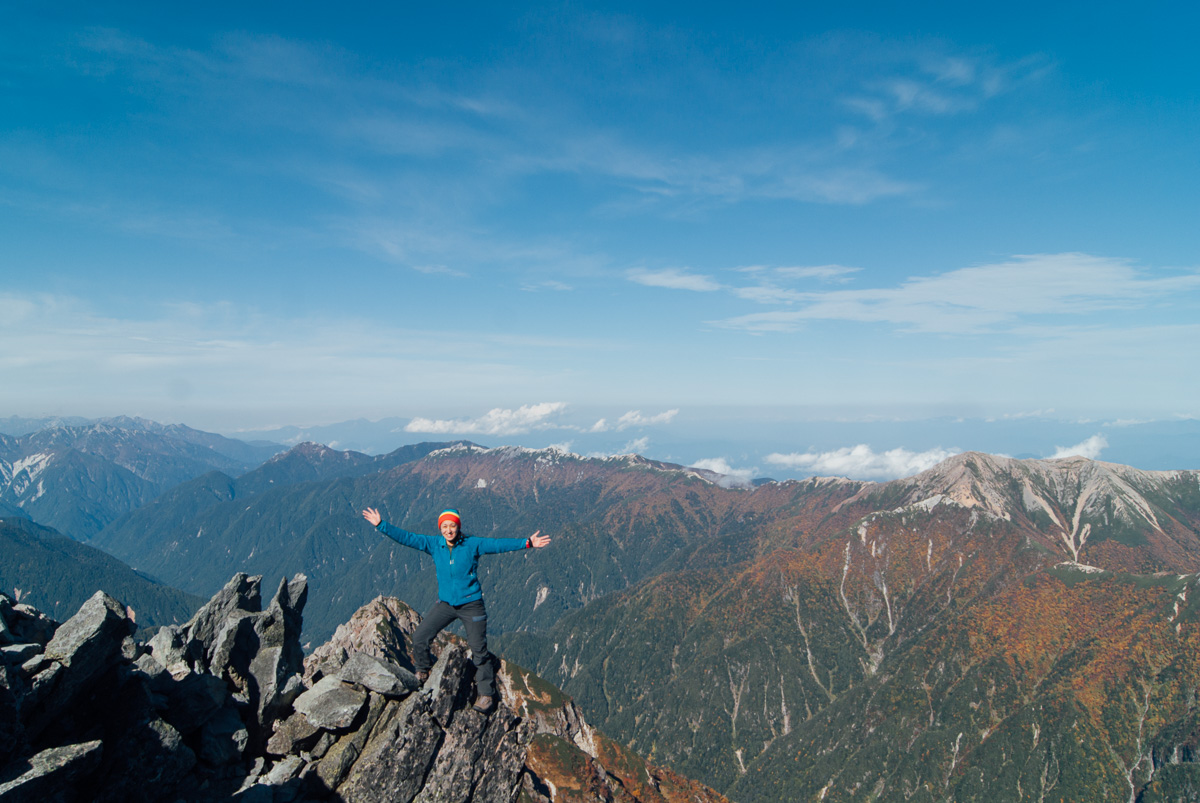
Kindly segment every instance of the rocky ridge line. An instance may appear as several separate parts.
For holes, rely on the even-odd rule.
[[[132,639],[135,627],[126,607],[99,591],[62,625],[0,594],[0,799],[3,803],[103,801],[178,801],[186,803],[232,800],[265,803],[379,801],[722,801],[713,791],[649,763],[591,728],[570,699],[536,676],[504,661],[497,675],[502,701],[487,717],[471,707],[473,667],[466,647],[454,637],[441,639],[432,677],[419,689],[408,655],[409,636],[420,618],[401,601],[380,597],[362,608],[305,662],[299,643],[308,581],[301,575],[281,583],[265,609],[261,606],[261,578],[238,574],[185,625],[163,628],[146,644]]]

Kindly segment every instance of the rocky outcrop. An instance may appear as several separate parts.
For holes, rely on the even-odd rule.
[[[423,688],[411,671],[408,642],[420,618],[398,599],[378,598],[364,607],[305,662],[300,645],[301,618],[308,587],[303,575],[281,583],[265,609],[261,604],[261,578],[238,574],[184,626],[163,628],[146,644],[133,641],[134,626],[122,604],[100,591],[62,626],[0,596],[0,801],[182,801],[186,803],[232,800],[272,803],[335,801],[623,801],[722,800],[714,792],[652,765],[593,730],[568,698],[536,676],[503,661],[497,677],[502,702],[487,716],[473,708],[473,663],[460,640],[443,636],[436,645],[438,660]]]

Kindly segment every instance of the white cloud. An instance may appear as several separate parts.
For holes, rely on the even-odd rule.
[[[643,454],[648,450],[650,442],[648,437],[641,437],[630,441],[623,446],[619,454]]]
[[[772,453],[765,458],[768,463],[786,468],[811,470],[814,474],[841,476],[857,479],[887,480],[910,476],[930,468],[959,452],[940,448],[917,452],[899,448],[876,454],[868,445],[860,444],[855,446],[822,453]]]
[[[1076,456],[1094,460],[1099,458],[1100,454],[1109,444],[1103,435],[1097,434],[1073,446],[1063,447],[1058,445],[1055,452],[1049,459],[1059,459]]]
[[[652,426],[669,423],[680,412],[677,407],[652,416],[642,416],[640,409],[627,412],[621,416],[614,428],[618,431],[622,431],[631,427],[636,427]]]
[[[717,483],[723,487],[735,487],[749,485],[756,473],[756,469],[752,468],[735,469],[725,458],[719,457],[698,460],[690,464],[690,467],[710,471],[722,475],[722,479]]]
[[[424,418],[414,418],[403,428],[408,432],[440,434],[480,434],[502,436],[524,434],[532,431],[559,427],[547,420],[563,412],[567,405],[562,402],[520,406],[517,410],[495,408],[476,419],[436,420]]]
[[[722,289],[722,285],[714,281],[709,277],[690,273],[674,268],[656,271],[638,270],[632,270],[628,272],[627,276],[631,281],[648,286],[688,290],[702,292],[709,292]]]

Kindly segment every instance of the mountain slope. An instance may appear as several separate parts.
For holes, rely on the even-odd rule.
[[[864,488],[826,517],[796,539],[797,547],[765,552],[733,569],[666,574],[570,614],[544,634],[507,634],[500,647],[573,695],[598,725],[661,761],[742,801],[776,799],[1021,799],[1016,787],[1071,799],[1126,799],[1131,787],[1182,782],[1151,773],[1165,756],[1187,751],[1195,732],[1190,695],[1197,677],[1196,562],[1182,558],[1195,540],[1194,472],[1151,473],[1078,461],[1009,461],[973,454],[913,478]],[[1070,561],[1055,519],[1036,520],[1024,511],[1073,505],[1093,521],[1093,548],[1110,539],[1123,545],[1080,554],[1095,561],[1170,563],[1188,574],[1159,577],[1108,573]],[[987,782],[999,772],[1009,785],[1001,795]],[[1156,527],[1170,537],[1131,539]],[[1036,774],[1050,765],[1065,767],[1060,774]]]
[[[430,533],[439,511],[451,504],[463,511],[466,531],[482,535],[523,536],[540,529],[556,538],[550,549],[484,558],[479,570],[496,630],[550,625],[564,612],[656,573],[691,566],[718,566],[743,560],[761,547],[745,535],[762,521],[785,539],[805,517],[824,517],[831,506],[852,496],[863,484],[840,481],[813,481],[750,492],[724,489],[702,473],[634,458],[600,460],[579,458],[559,452],[456,446],[389,470],[361,477],[271,489],[246,499],[222,500],[189,517],[155,503],[102,534],[95,542],[151,574],[198,594],[211,593],[232,570],[272,574],[306,572],[315,603],[308,623],[315,638],[322,638],[363,601],[382,591],[402,594],[423,606],[433,601],[434,578],[426,556],[383,538],[362,521],[359,511],[376,505],[393,524]]]
[[[136,611],[138,626],[149,627],[186,621],[202,600],[171,587],[150,581],[108,554],[65,537],[55,531],[21,519],[0,519],[0,589],[10,594],[20,587],[22,599],[61,621],[72,613],[99,589],[110,590]]]
[[[164,426],[139,419],[118,418],[81,426],[45,428],[19,437],[0,436],[0,501],[7,509],[18,508],[37,521],[80,540],[86,540],[124,513],[139,507],[171,487],[213,470],[242,474],[279,448],[255,446],[176,425]]]

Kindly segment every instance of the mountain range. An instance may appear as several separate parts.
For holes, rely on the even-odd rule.
[[[192,595],[210,595],[234,572],[310,577],[304,638],[318,644],[367,599],[388,592],[424,608],[435,596],[427,559],[376,534],[358,513],[371,505],[400,527],[428,533],[443,506],[459,507],[468,533],[521,537],[540,529],[554,538],[550,548],[485,558],[480,571],[498,649],[564,689],[605,733],[737,800],[851,800],[1188,799],[1200,790],[1196,572],[1200,565],[1200,471],[1144,471],[1081,458],[1036,461],[965,452],[913,477],[880,484],[825,477],[730,488],[719,475],[631,456],[598,460],[559,451],[427,443],[375,457],[305,443],[244,473],[208,470],[116,515],[87,542]]]
[[[77,539],[86,541],[122,514],[143,505],[177,484],[214,470],[240,475],[284,448],[274,444],[250,444],[178,425],[163,425],[142,419],[118,417],[80,425],[46,427],[18,436],[0,435],[0,511],[7,515],[23,515]]]

